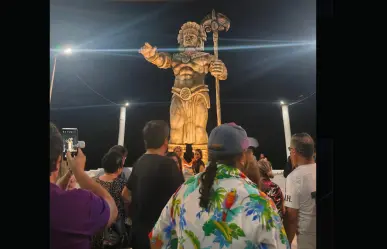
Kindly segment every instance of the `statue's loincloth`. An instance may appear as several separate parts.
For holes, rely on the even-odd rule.
[[[182,106],[177,108],[183,110],[184,119],[183,134],[183,144],[196,144],[195,133],[196,128],[197,124],[195,124],[195,119],[198,114],[197,111],[198,108],[196,108],[200,102],[204,100],[205,104],[208,110],[210,107],[210,100],[208,92],[209,92],[208,86],[203,84],[203,85],[196,86],[191,88],[184,87],[182,88],[172,87],[172,91],[173,95],[172,98],[180,98]],[[205,130],[207,127],[201,127]]]
[[[209,109],[210,107],[210,101],[208,93],[209,91],[208,86],[203,84],[203,85],[196,86],[191,88],[185,87],[182,88],[172,87],[173,98],[175,96],[179,98],[184,102],[192,100],[198,95],[201,97],[203,97],[206,103],[207,108]]]

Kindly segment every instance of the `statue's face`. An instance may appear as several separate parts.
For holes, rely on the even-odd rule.
[[[199,41],[198,36],[192,33],[185,33],[183,37],[183,46],[186,47],[197,47]]]

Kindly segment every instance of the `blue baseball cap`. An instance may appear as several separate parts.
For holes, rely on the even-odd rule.
[[[243,152],[250,147],[254,147],[255,149],[259,145],[257,140],[251,137],[248,137],[246,131],[240,126],[234,123],[226,123],[228,124],[223,124],[213,129],[210,134],[208,142],[208,149],[211,154],[217,156],[234,155],[239,154]]]

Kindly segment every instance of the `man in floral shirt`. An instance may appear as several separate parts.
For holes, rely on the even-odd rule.
[[[152,249],[167,248],[189,249],[193,248],[208,249],[212,248],[257,249],[268,248],[266,249],[290,248],[288,241],[274,202],[262,192],[257,189],[256,185],[247,178],[239,169],[245,162],[245,150],[251,145],[244,129],[236,124],[224,124],[215,128],[210,134],[208,147],[209,149],[210,163],[205,172],[199,174],[191,178],[182,185],[171,198],[163,210],[155,226],[149,235]]]

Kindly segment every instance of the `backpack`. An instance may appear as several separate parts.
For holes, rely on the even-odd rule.
[[[115,223],[114,223],[109,227],[104,230],[102,238],[102,248],[105,249],[115,249],[122,248],[124,241],[127,237],[124,219],[120,217],[120,219],[119,217]]]

